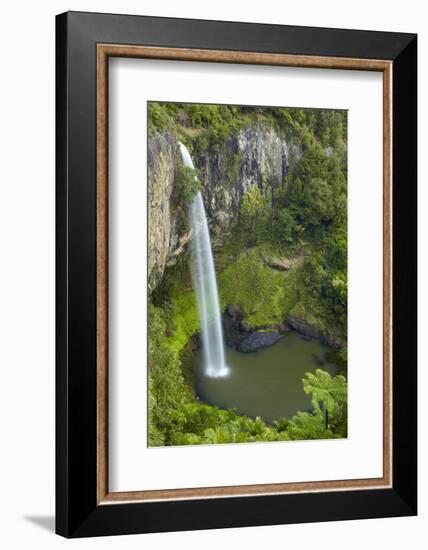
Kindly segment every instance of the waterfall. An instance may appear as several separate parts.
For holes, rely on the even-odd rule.
[[[189,217],[191,228],[193,233],[191,245],[191,269],[193,284],[195,289],[201,326],[202,346],[206,375],[210,377],[223,377],[227,375],[229,370],[225,363],[224,343],[216,277],[210,237],[206,215],[201,193],[197,192],[189,207]],[[191,157],[186,147],[179,143],[183,164],[194,169]]]

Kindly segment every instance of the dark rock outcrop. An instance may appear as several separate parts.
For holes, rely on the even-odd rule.
[[[346,344],[335,337],[322,331],[317,327],[310,323],[306,320],[302,318],[297,317],[289,316],[287,320],[289,325],[296,331],[303,335],[305,337],[309,339],[314,338],[318,339],[329,346],[335,349],[340,349]]]
[[[190,340],[191,350],[194,351],[201,349],[201,338],[199,333],[197,333],[193,335]]]
[[[224,336],[226,345],[235,348],[249,335],[241,331],[242,318],[241,314],[234,318],[230,316],[226,310],[222,320]]]
[[[177,142],[173,136],[167,134],[158,134],[148,139],[148,213],[149,217],[148,234],[148,273],[149,291],[153,290],[161,280],[166,266],[171,263],[184,248],[186,239],[186,232],[180,217],[177,206],[174,202],[174,185],[177,166],[180,158]]]
[[[278,342],[282,337],[280,334],[273,332],[252,332],[249,336],[239,343],[236,350],[245,353],[254,352],[259,349],[271,346]]]

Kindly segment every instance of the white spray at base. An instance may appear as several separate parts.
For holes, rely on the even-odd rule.
[[[191,245],[191,268],[193,284],[195,289],[201,326],[202,348],[204,356],[204,362],[205,374],[210,377],[223,377],[228,375],[229,370],[225,362],[224,343],[218,292],[210,237],[206,215],[201,193],[197,192],[189,207],[189,217],[191,228],[193,233]],[[186,147],[179,143],[182,160],[185,166],[194,168],[190,154]]]

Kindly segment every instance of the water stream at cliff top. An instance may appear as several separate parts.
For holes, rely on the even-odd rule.
[[[191,265],[192,279],[196,294],[201,328],[201,336],[205,375],[210,378],[218,378],[228,376],[229,370],[225,361],[224,341],[216,277],[210,237],[206,214],[201,193],[197,192],[189,207],[189,221],[193,233],[191,245]],[[179,143],[183,164],[188,167],[195,168],[187,147]]]

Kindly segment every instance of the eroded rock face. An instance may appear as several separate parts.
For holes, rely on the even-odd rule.
[[[236,218],[245,192],[252,186],[256,185],[261,189],[266,185],[274,187],[285,183],[291,156],[297,160],[301,155],[301,150],[295,146],[290,146],[271,128],[266,128],[250,126],[241,130],[238,135],[229,139],[219,151],[209,151],[193,156],[194,165],[199,169],[201,182],[203,186],[202,192],[211,232],[211,240],[215,248],[219,234],[225,231]],[[186,250],[191,236],[187,230],[184,222],[186,215],[174,190],[174,182],[178,167],[181,162],[178,143],[175,137],[168,133],[162,134],[156,133],[148,138],[149,232],[148,238],[149,256],[148,272],[150,292],[158,285],[162,278],[166,266],[174,264],[178,256]]]
[[[149,290],[153,290],[162,278],[165,267],[172,258],[175,250],[179,245],[184,232],[177,209],[174,205],[174,181],[179,158],[179,152],[176,140],[170,134],[157,134],[148,140],[148,214],[149,218],[148,231],[148,272]]]

